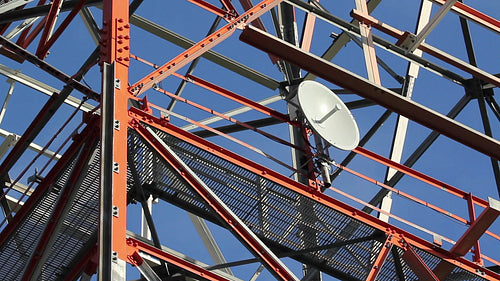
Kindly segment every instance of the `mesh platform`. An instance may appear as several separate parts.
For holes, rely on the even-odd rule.
[[[43,264],[42,270],[37,280],[57,280],[63,278],[68,269],[70,264],[78,255],[89,240],[94,237],[98,227],[99,195],[99,150],[94,148],[87,166],[82,172],[81,184],[73,187],[76,193],[73,201],[69,206],[68,211],[56,233],[56,237],[52,247],[48,251],[47,262]],[[57,178],[53,187],[48,189],[38,202],[4,244],[0,248],[0,260],[2,264],[0,268],[0,280],[10,281],[20,280],[41,236],[45,229],[63,190],[68,187],[68,180],[77,160],[76,156]]]
[[[151,128],[217,195],[249,228],[278,253],[312,265],[331,275],[344,280],[365,280],[385,239],[384,235],[371,227],[286,188],[208,152],[156,129]],[[131,131],[129,141],[129,148],[134,156],[133,163],[138,171],[141,182],[147,185],[150,192],[162,199],[217,223],[216,219],[203,202],[163,159],[142,140],[137,133]],[[401,257],[404,250],[394,247],[376,280],[419,280]],[[456,267],[447,280],[485,280]],[[426,252],[417,249],[418,253],[431,268],[435,267],[440,259]]]
[[[271,181],[188,143],[152,128],[181,158],[225,203],[234,213],[276,253],[316,267],[326,273],[342,280],[365,280],[385,239],[384,233]],[[81,184],[74,186],[76,194],[57,232],[55,243],[48,251],[48,257],[37,280],[62,280],[72,267],[91,246],[95,245],[98,222],[99,170],[99,148],[95,147],[82,174]],[[129,198],[134,197],[134,185],[141,184],[146,191],[161,199],[218,224],[223,225],[212,211],[181,177],[134,131],[129,131],[129,152],[132,157],[128,170]],[[68,187],[67,183],[77,160],[76,156],[56,178],[55,185],[44,194],[13,233],[0,248],[0,281],[20,280],[63,190]],[[403,250],[394,246],[376,280],[405,280],[412,281],[418,279],[401,257]],[[485,280],[460,268],[455,268],[446,280]],[[415,249],[430,268],[434,268],[441,260],[425,251]],[[134,183],[134,176],[139,179],[140,183]]]

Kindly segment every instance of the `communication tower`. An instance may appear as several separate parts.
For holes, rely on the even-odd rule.
[[[29,280],[360,280],[500,280],[500,201],[500,107],[495,96],[500,86],[500,4],[495,1],[420,0],[334,0],[178,0],[174,1],[112,0],[0,0],[0,74],[7,79],[0,86],[3,101],[0,113],[0,175],[3,185],[0,191],[0,281]]]

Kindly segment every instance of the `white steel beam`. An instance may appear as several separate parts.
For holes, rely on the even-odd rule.
[[[205,221],[199,217],[192,214],[188,212],[188,214],[199,235],[202,240],[212,259],[215,264],[223,264],[227,263],[227,262],[220,249],[212,234]],[[228,268],[220,269],[230,275],[233,275],[232,271]]]
[[[409,120],[408,118],[401,115],[398,115],[393,141],[392,143],[390,159],[400,164],[403,152]],[[408,65],[407,75],[406,76],[402,93],[405,98],[410,99],[411,100],[415,81],[418,76],[419,70],[420,68],[418,64],[410,61]],[[417,33],[421,32],[424,27],[428,24],[431,15],[432,3],[427,0],[423,0],[420,10],[420,13],[417,25]],[[384,212],[390,213],[392,206],[392,192],[388,192],[384,198],[382,199],[381,208]],[[397,171],[391,168],[388,168],[386,174],[386,182],[390,181]],[[379,218],[387,223],[390,217],[383,213],[379,213]],[[422,51],[418,49],[414,51],[414,55],[421,57],[422,55]]]
[[[8,1],[4,1],[0,2],[0,14],[1,14],[14,9],[18,7],[22,6],[33,1],[33,0],[12,0]]]
[[[416,36],[415,40],[410,46],[408,50],[408,52],[413,52],[425,39],[430,33],[444,17],[448,11],[450,11],[453,6],[457,1],[458,0],[447,0],[440,8],[432,18],[426,25]]]
[[[10,140],[9,144],[4,142],[1,146],[0,144],[0,152],[6,153],[2,151],[5,145],[7,149],[15,145],[20,138],[20,136],[16,134],[7,131],[3,129],[0,129],[0,136]],[[50,157],[54,157],[55,160],[59,160],[62,156],[54,152],[47,149],[43,151],[43,147],[39,145],[34,143],[30,143],[29,148],[30,149],[38,153],[42,152],[44,156]]]
[[[243,106],[223,113],[223,115],[230,117],[252,110],[249,106]],[[283,99],[280,95],[276,95],[271,97],[258,101],[259,104],[264,105],[270,104]],[[207,125],[218,121],[223,120],[223,118],[218,116],[213,116],[197,122],[203,125]],[[198,128],[198,126],[193,124],[183,126],[182,129],[188,131]]]
[[[366,67],[369,80],[377,84],[381,84],[380,76],[378,68],[377,59],[374,47],[371,26],[363,22],[359,22],[360,32],[365,62]],[[358,10],[363,14],[368,15],[369,11],[367,5],[366,0],[355,0],[356,8]]]
[[[49,96],[53,95],[55,93],[59,93],[60,91],[33,78],[17,71],[0,64],[0,74],[5,76],[15,81],[25,85],[31,88]],[[65,103],[73,107],[77,108],[82,101],[74,96],[68,96]],[[87,103],[82,103],[81,110],[85,112],[92,110],[95,107]]]

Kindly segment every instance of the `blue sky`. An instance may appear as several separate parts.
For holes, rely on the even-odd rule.
[[[489,196],[499,199],[488,158],[445,137],[439,137],[419,161],[414,168],[483,198]],[[186,1],[177,0],[166,3],[157,1],[145,1],[138,10],[138,14],[194,41],[204,38],[215,16]],[[208,263],[212,263],[185,212],[161,201],[153,210],[162,241],[166,246]],[[78,16],[52,49],[47,61],[71,76],[96,46]],[[462,87],[422,68],[414,89],[414,100],[445,115],[464,94]],[[256,101],[280,94],[277,90],[271,89],[248,80],[203,58],[193,74]],[[1,128],[20,135],[48,98],[18,83]],[[443,216],[414,205],[403,198],[395,197],[394,204],[395,214],[455,240],[467,229]],[[238,41],[239,31],[213,49],[278,81],[283,81],[283,76],[266,54]],[[179,54],[183,49],[132,26],[131,53],[156,64],[161,65]],[[420,0],[383,0],[372,16],[398,29],[414,31]],[[472,23],[471,28],[479,67],[494,74],[500,72],[500,38],[498,34]],[[457,15],[449,13],[428,37],[428,43],[463,60],[467,59]],[[450,197],[423,183],[406,177],[395,187],[467,218],[465,201]],[[222,113],[240,106],[236,104],[189,83],[182,96]],[[287,163],[291,162],[290,149],[253,132],[241,132],[233,135],[240,139]],[[352,41],[331,61],[366,78],[366,73],[361,49]],[[368,201],[379,188],[343,172],[333,186]],[[393,114],[365,147],[388,158],[396,118]],[[220,245],[228,261],[252,257],[226,230],[210,225],[216,236],[223,241]],[[331,33],[340,33],[341,29],[317,19],[311,52],[320,56],[332,42]],[[272,161],[221,137],[213,137],[209,140],[289,176],[291,172]],[[39,79],[50,86],[60,89],[63,84],[25,62],[21,65],[1,56],[0,63]],[[384,111],[380,106],[352,110],[362,136],[370,129],[373,123]],[[406,159],[431,131],[411,121],[402,159]],[[386,168],[358,156],[352,163],[352,168],[382,182]],[[45,144],[74,109],[64,105],[45,130],[34,142]],[[481,132],[482,128],[477,101],[473,100],[456,119]],[[354,1],[321,1],[331,14],[350,21],[349,13],[355,6]],[[376,53],[401,76],[405,75],[408,62],[377,47]],[[467,4],[500,20],[500,1],[466,1]],[[211,115],[178,102],[174,111],[199,121]],[[139,62],[131,61],[130,83],[133,83],[154,69]],[[498,259],[499,242],[486,239],[482,249],[488,256]],[[95,66],[84,79],[95,90],[100,89],[100,71]],[[168,106],[171,99],[149,89],[146,94],[151,101],[163,107]],[[288,128],[284,125],[276,125],[263,130],[288,140]],[[254,264],[233,269],[245,280],[250,278],[258,265]],[[131,230],[138,231],[138,205],[130,207],[129,218]],[[175,92],[180,80],[170,76],[159,85],[167,91]],[[398,82],[381,70],[382,85],[386,87],[401,87]],[[245,121],[267,117],[261,113],[249,112],[234,117],[238,120]],[[27,151],[12,174],[19,173],[34,155]],[[469,75],[431,57],[423,55],[430,60],[469,79]],[[330,148],[332,160],[340,162],[348,153]],[[498,121],[489,111],[495,139],[500,137]],[[281,112],[286,113],[286,104],[282,101],[268,105]],[[300,264],[286,260],[287,265],[300,277]],[[397,226],[413,231],[431,241],[430,236],[396,222]],[[304,13],[297,9],[296,14],[300,34]],[[266,13],[262,19],[272,34],[270,14]],[[10,84],[0,83],[0,100],[5,94]],[[80,120],[78,116],[63,134],[67,136]],[[331,196],[357,206],[358,205],[328,190]],[[90,8],[100,26],[100,11],[96,8]],[[50,148],[54,150],[65,139],[61,135]],[[345,101],[358,100],[356,95],[341,95]],[[396,40],[374,30],[376,35],[395,43]],[[181,126],[187,125],[184,121],[172,118],[172,123]],[[334,89],[339,88],[318,78],[318,81]],[[259,280],[265,280],[270,276],[265,273]],[[37,162],[31,170],[44,164]],[[217,122],[214,127],[229,123]],[[219,6],[218,0],[209,2]],[[81,94],[74,91],[74,95],[81,98]],[[499,229],[497,222],[491,229]],[[27,49],[34,51],[35,44]],[[242,8],[234,3],[240,13]],[[186,67],[178,73],[184,74]],[[433,12],[439,7],[434,5]]]

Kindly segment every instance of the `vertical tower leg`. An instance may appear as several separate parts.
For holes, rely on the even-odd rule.
[[[126,122],[127,114],[129,51],[130,28],[128,20],[128,0],[104,0],[103,5],[103,28],[101,36],[101,54],[103,90],[102,88],[101,113],[102,118],[101,129],[101,184],[99,240],[99,280],[103,281],[114,280],[125,280],[126,250],[126,185],[127,163],[127,137]]]

